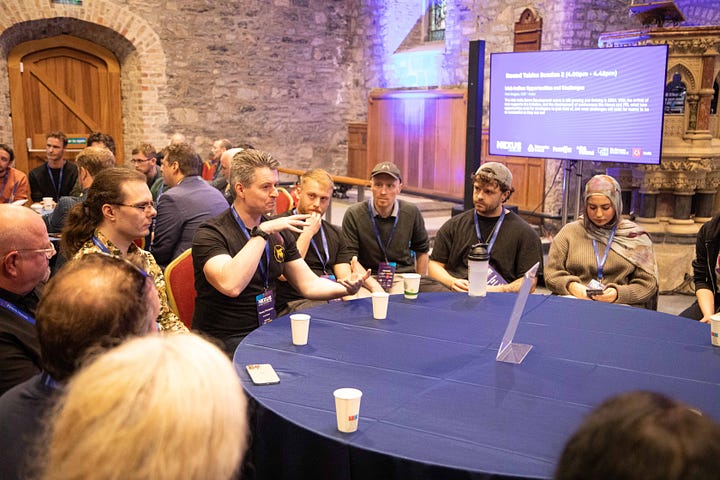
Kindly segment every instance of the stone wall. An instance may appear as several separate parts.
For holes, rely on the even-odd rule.
[[[397,49],[408,35],[422,25],[427,0],[87,0],[83,6],[52,5],[46,0],[0,0],[0,140],[10,142],[12,134],[6,60],[8,52],[21,42],[67,33],[93,41],[112,51],[120,61],[125,151],[142,140],[162,147],[174,131],[183,131],[205,157],[214,138],[222,137],[249,143],[273,153],[285,165],[301,168],[320,165],[338,174],[346,173],[347,123],[367,119],[367,98],[370,88],[423,87],[455,87],[467,84],[468,41],[484,38],[487,54],[512,50],[513,25],[525,8],[532,7],[544,20],[543,49],[594,47],[601,32],[635,27],[636,23],[627,15],[627,0],[540,0],[533,2],[518,0],[448,0],[446,40],[426,48]],[[720,7],[706,0],[676,0],[692,25],[720,20]],[[555,169],[549,166],[546,174],[548,185]]]
[[[51,6],[45,1],[0,0],[0,50],[4,53],[0,57],[0,138],[9,142],[12,135],[6,61],[8,51],[26,40],[69,34],[93,41],[111,50],[121,63],[121,74],[125,151],[140,141],[149,141],[159,147],[165,145],[173,131],[183,132],[203,156],[207,155],[213,138],[226,137],[237,142],[247,142],[272,153],[285,165],[301,168],[322,166],[340,174],[345,174],[347,141],[346,124],[363,115],[366,105],[361,76],[362,58],[355,53],[356,40],[349,32],[357,30],[357,8],[353,2],[309,0],[220,0],[208,1],[136,0],[91,0],[80,6]]]

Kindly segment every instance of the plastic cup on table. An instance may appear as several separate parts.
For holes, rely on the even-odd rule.
[[[385,292],[372,292],[372,298],[373,318],[379,320],[385,319],[387,317],[387,313],[389,300],[389,294]]]
[[[416,299],[418,296],[421,275],[416,273],[403,273],[404,293],[404,297],[407,299]]]
[[[720,314],[715,314],[710,317],[711,337],[711,342],[713,346],[720,347]]]
[[[341,388],[334,391],[333,394],[335,401],[336,416],[337,422],[337,427],[340,432],[348,433],[355,432],[358,428],[360,404],[362,393],[359,389],[353,388]]]
[[[292,336],[292,343],[295,345],[306,345],[308,341],[309,327],[311,315],[307,314],[292,314],[290,316]]]

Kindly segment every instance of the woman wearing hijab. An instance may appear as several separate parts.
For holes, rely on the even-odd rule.
[[[622,205],[620,186],[615,179],[606,175],[595,175],[586,184],[584,199],[586,212],[580,219],[564,226],[553,240],[545,270],[545,284],[555,294],[570,295],[581,299],[619,303],[643,307],[654,301],[658,288],[657,267],[651,241],[648,234],[636,224],[621,217]]]

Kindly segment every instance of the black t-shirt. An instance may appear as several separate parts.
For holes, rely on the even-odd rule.
[[[537,262],[541,263],[537,274],[542,271],[542,248],[540,240],[533,228],[513,212],[507,211],[490,254],[490,265],[509,283],[519,278]],[[430,259],[445,264],[445,269],[454,277],[468,279],[467,255],[472,245],[480,242],[476,233],[474,219],[474,210],[469,210],[448,220],[439,230],[436,236]],[[479,222],[483,238],[487,243],[496,218]]]
[[[192,251],[197,296],[193,318],[193,328],[207,333],[221,340],[233,336],[244,336],[258,327],[256,296],[265,293],[265,279],[259,266],[247,287],[236,297],[229,297],[216,290],[207,280],[203,271],[204,264],[211,258],[223,254],[234,256],[244,247],[248,240],[235,219],[232,210],[228,209],[218,216],[201,225],[193,238]],[[269,270],[268,287],[276,291],[277,277],[284,273],[284,263],[301,258],[297,250],[293,236],[287,232],[270,236],[269,242]],[[264,255],[260,261],[266,263]]]
[[[322,230],[324,231],[328,249],[327,255],[323,244],[321,232],[319,231],[312,237],[316,248],[310,245],[304,258],[306,263],[315,274],[319,276],[333,274],[333,266],[338,263],[347,263],[348,254],[346,244],[340,228],[322,220]],[[296,291],[288,281],[280,281],[278,284],[278,299],[276,303],[278,309],[284,307],[288,302],[304,298],[300,293]],[[299,237],[300,233],[290,232],[296,240]],[[293,212],[288,212],[279,216],[289,216]],[[322,256],[322,260],[318,256],[318,252]]]

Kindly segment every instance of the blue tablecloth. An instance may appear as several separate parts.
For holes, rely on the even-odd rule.
[[[233,359],[248,394],[255,402],[253,467],[257,478],[550,478],[565,441],[592,408],[612,394],[639,389],[659,391],[691,404],[720,421],[720,349],[710,346],[709,326],[675,316],[624,306],[531,294],[514,341],[534,345],[521,366],[496,362],[495,356],[517,295],[491,293],[483,299],[455,293],[424,293],[415,301],[392,295],[386,320],[373,320],[370,299],[333,303],[307,311],[312,315],[308,346],[292,346],[289,317],[281,317],[250,334],[239,346]],[[358,432],[345,434],[336,431],[333,390],[340,387],[356,387],[363,391]],[[248,363],[271,363],[282,381],[274,386],[254,386],[243,369]]]

